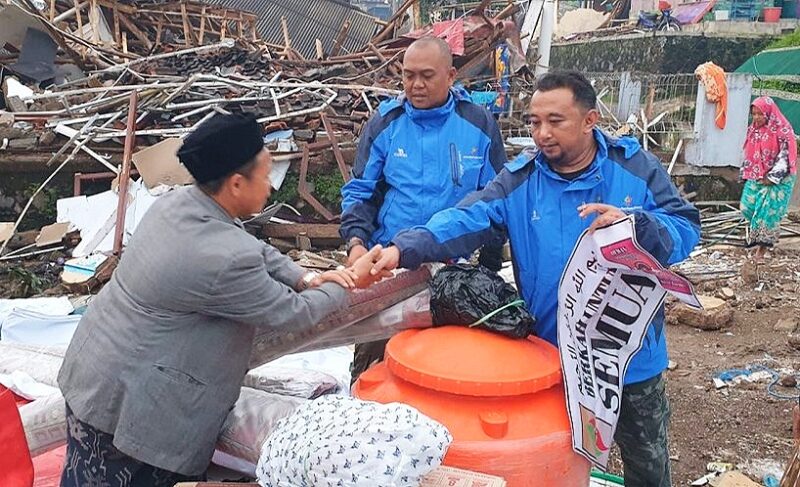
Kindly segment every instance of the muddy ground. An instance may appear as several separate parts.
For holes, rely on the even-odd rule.
[[[717,389],[712,380],[719,372],[759,365],[778,371],[784,382],[791,385],[792,380],[784,377],[800,372],[800,352],[788,344],[789,327],[800,322],[800,239],[784,243],[762,264],[754,264],[744,249],[729,247],[716,247],[693,259],[706,274],[689,274],[700,294],[725,298],[734,313],[730,325],[714,331],[700,330],[687,323],[675,323],[674,316],[667,328],[668,346],[675,368],[667,372],[668,392],[672,408],[672,420],[670,432],[673,485],[686,485],[704,475],[709,462],[730,462],[760,484],[764,474],[781,470],[788,460],[792,445],[792,407],[798,400],[778,399],[768,392],[770,379]],[[797,397],[800,389],[776,385],[773,390],[776,394]],[[621,473],[621,463],[616,455],[610,468],[616,473]],[[722,277],[736,271],[737,277],[703,281],[723,272]],[[782,319],[784,329],[776,330],[775,325]],[[747,280],[742,278],[742,265]]]

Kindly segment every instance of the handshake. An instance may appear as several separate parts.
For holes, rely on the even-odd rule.
[[[398,248],[393,246],[384,248],[379,244],[368,250],[362,246],[354,247],[349,255],[346,268],[329,271],[320,274],[309,282],[309,287],[315,287],[325,282],[334,282],[347,289],[359,288],[364,289],[376,282],[393,275],[391,271],[399,267],[400,253]]]

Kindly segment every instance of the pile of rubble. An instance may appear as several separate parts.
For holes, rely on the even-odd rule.
[[[334,203],[326,205],[317,198],[308,174],[337,172],[345,182],[355,155],[355,137],[383,99],[400,94],[402,54],[414,39],[431,34],[445,39],[453,49],[459,82],[482,89],[502,71],[508,89],[510,78],[527,76],[518,30],[511,18],[518,8],[513,3],[492,17],[485,13],[487,1],[462,18],[436,23],[404,34],[400,31],[413,1],[407,0],[390,20],[382,25],[360,51],[340,53],[347,30],[347,21],[327,53],[317,38],[317,56],[310,60],[293,48],[284,17],[274,28],[283,32],[283,46],[259,39],[253,14],[192,1],[184,2],[92,0],[81,2],[26,0],[0,0],[0,26],[15,25],[0,32],[2,97],[0,108],[0,159],[6,164],[42,163],[53,172],[34,193],[34,197],[71,161],[96,164],[108,179],[121,174],[141,174],[148,189],[161,185],[185,184],[191,181],[173,157],[182,136],[216,113],[253,113],[265,126],[265,143],[272,151],[277,173],[272,175],[277,190],[285,182],[296,186],[296,202],[305,207],[304,218],[333,222],[338,218]],[[17,249],[31,244],[29,237],[13,244]],[[9,231],[13,237],[28,207]],[[77,197],[81,181],[93,176],[84,174],[75,183]],[[290,167],[297,179],[285,179]]]

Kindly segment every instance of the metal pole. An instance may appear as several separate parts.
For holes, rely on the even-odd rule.
[[[132,154],[135,143],[135,127],[137,103],[138,99],[137,91],[133,91],[130,96],[123,157],[123,161],[118,188],[119,193],[116,220],[113,251],[116,256],[121,255],[123,240],[129,183],[131,168]]]
[[[542,21],[538,47],[538,58],[534,74],[536,78],[548,72],[550,63],[550,54],[556,19],[555,5],[554,0],[544,0]]]

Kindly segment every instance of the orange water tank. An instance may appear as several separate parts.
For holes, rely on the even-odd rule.
[[[441,327],[422,330],[407,330],[393,337],[387,345],[385,361],[364,372],[354,386],[354,395],[365,400],[406,403],[448,427],[454,439],[444,460],[445,465],[501,476],[508,482],[508,487],[585,487],[589,485],[590,463],[572,451],[570,427],[564,396],[558,351],[550,344],[537,338],[515,340],[485,331],[461,327]]]

